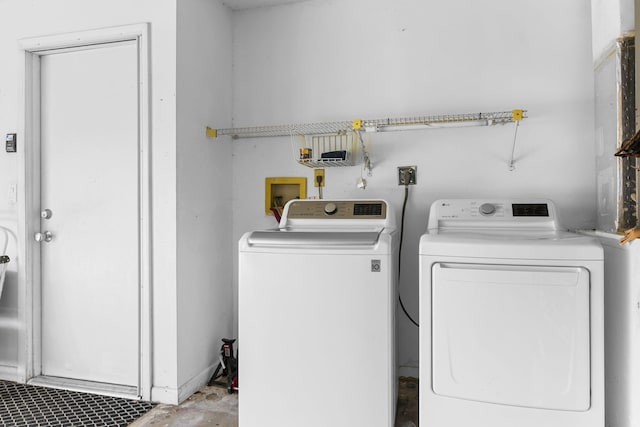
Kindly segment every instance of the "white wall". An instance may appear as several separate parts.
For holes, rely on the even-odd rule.
[[[593,37],[592,50],[594,60],[599,58],[610,50],[611,46],[615,39],[635,29],[634,6],[634,0],[591,0]]]
[[[454,0],[431,2],[417,0],[312,0],[303,3],[234,12],[233,48],[234,62],[233,126],[247,126],[435,114],[527,109],[530,117],[522,122],[518,134],[515,171],[507,170],[514,130],[512,125],[487,128],[444,129],[371,135],[369,145],[375,168],[366,191],[355,187],[360,167],[327,169],[325,197],[383,197],[393,204],[399,218],[403,189],[397,185],[396,166],[418,165],[418,185],[412,187],[407,211],[401,292],[408,310],[417,317],[418,308],[417,240],[425,228],[429,204],[440,197],[547,197],[556,201],[566,228],[589,228],[595,224],[594,107],[590,5],[580,0],[523,2],[492,0],[481,2]],[[276,226],[274,219],[263,214],[265,176],[306,176],[311,186],[312,170],[294,163],[288,138],[238,140],[233,143],[234,242],[247,230]],[[418,332],[399,312],[398,320],[401,372],[417,375]]]
[[[178,1],[177,66],[177,165],[178,193],[177,208],[178,324],[177,346],[178,352],[178,383],[181,387],[180,400],[187,397],[210,378],[212,364],[218,365],[217,356],[223,337],[231,337],[234,309],[232,304],[231,197],[231,144],[229,140],[210,140],[205,135],[205,127],[214,123],[228,128],[231,122],[231,12],[220,1],[202,0]]]
[[[0,69],[0,134],[18,132],[21,113],[18,109],[22,102],[21,83],[24,64],[17,41],[22,38],[146,22],[151,23],[151,68],[153,73],[151,93],[152,129],[153,211],[153,302],[154,306],[153,367],[153,383],[160,390],[177,388],[176,263],[176,100],[176,0],[114,0],[106,2],[75,0],[2,0],[0,4],[0,14],[3,18],[3,24],[0,28],[0,53],[3,65]],[[7,192],[9,185],[17,182],[18,165],[16,154],[5,153],[3,148],[0,152],[0,217],[17,220],[17,206],[9,202]],[[19,150],[25,142],[19,133],[18,138]]]
[[[208,380],[222,337],[231,335],[233,314],[232,298],[231,205],[231,143],[208,140],[204,134],[205,126],[214,123],[229,126],[231,122],[231,11],[218,0],[161,0],[90,2],[79,0],[33,1],[9,0],[0,2],[0,15],[6,18],[0,29],[0,52],[4,58],[0,73],[0,134],[19,132],[23,60],[17,45],[20,38],[145,22],[151,23],[151,71],[152,201],[153,205],[152,232],[153,335],[152,340],[152,398],[157,401],[177,403]],[[0,220],[12,223],[18,220],[16,204],[9,201],[8,188],[18,182],[17,155],[0,152]],[[18,134],[19,148],[26,141]],[[16,281],[13,273],[8,281]]]

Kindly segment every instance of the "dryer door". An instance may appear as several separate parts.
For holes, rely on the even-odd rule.
[[[582,411],[589,410],[590,404],[589,271],[578,267],[513,266],[482,264],[435,263],[432,270],[432,386],[435,394],[484,402],[537,408]]]

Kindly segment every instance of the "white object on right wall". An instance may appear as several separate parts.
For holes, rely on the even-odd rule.
[[[597,231],[585,231],[584,234],[598,237],[604,249],[604,287],[605,347],[605,385],[606,427],[635,427],[640,425],[640,407],[637,403],[640,398],[640,327],[640,263],[640,241],[632,241],[621,246],[619,234]]]

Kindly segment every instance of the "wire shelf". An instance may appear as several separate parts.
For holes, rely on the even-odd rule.
[[[235,139],[240,138],[269,137],[304,135],[316,135],[345,134],[352,131],[380,132],[449,127],[482,126],[488,126],[515,122],[527,117],[527,111],[519,109],[510,111],[479,113],[451,114],[408,117],[403,118],[367,119],[360,119],[349,121],[344,121],[264,126],[218,129],[207,127],[206,132],[207,136],[213,137],[228,135]]]
[[[264,137],[290,136],[297,135],[311,135],[334,134],[345,133],[352,130],[352,121],[342,121],[340,122],[312,123],[303,124],[281,125],[235,128],[223,129],[217,129],[217,135],[231,135],[234,139],[241,138]]]
[[[313,168],[352,166],[354,164],[357,136],[355,132],[339,132],[334,134],[314,135],[305,136],[304,138],[298,138],[299,143],[294,154],[299,164]]]
[[[363,127],[367,130],[384,131],[391,127],[395,128],[390,130],[403,130],[402,126],[408,129],[413,126],[422,126],[426,128],[469,126],[485,126],[510,123],[515,121],[513,111],[505,111],[503,112],[476,113],[435,115],[391,119],[363,120]],[[523,114],[526,111],[522,110]]]

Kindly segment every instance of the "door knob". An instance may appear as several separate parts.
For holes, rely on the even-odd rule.
[[[53,234],[49,231],[45,231],[43,232],[39,232],[35,233],[34,238],[36,242],[51,242],[53,238]]]
[[[52,211],[49,209],[45,209],[41,211],[41,218],[44,219],[50,219],[52,216]]]

